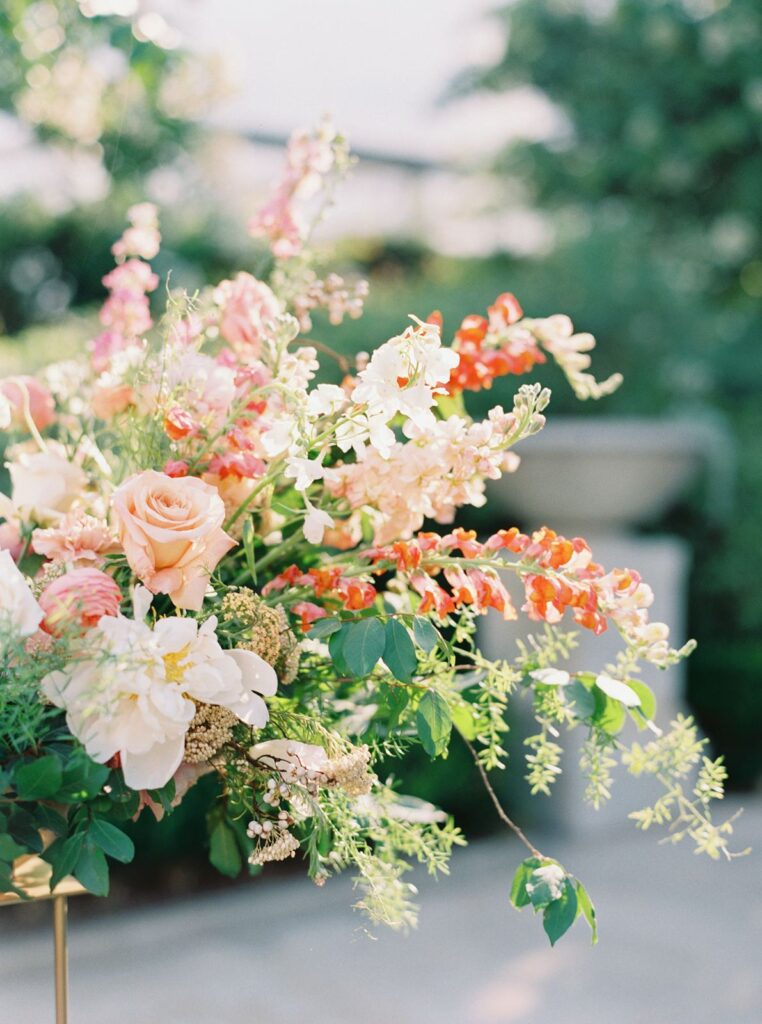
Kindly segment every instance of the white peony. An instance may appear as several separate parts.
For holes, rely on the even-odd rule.
[[[278,679],[273,668],[253,652],[242,650],[224,651],[215,636],[216,619],[212,617],[201,625],[193,618],[173,617],[158,619],[153,628],[143,621],[152,597],[144,588],[137,587],[134,599],[135,619],[105,616],[87,636],[88,660],[74,660],[66,670],[49,673],[42,681],[43,692],[58,706],[66,710],[68,728],[81,741],[92,758],[102,764],[119,752],[125,781],[133,789],[156,789],[167,783],[183,760],[185,737],[198,702],[226,707],[248,725],[260,728],[266,724],[269,714],[262,696],[275,694]]]
[[[36,631],[43,616],[42,610],[32,594],[28,584],[7,550],[3,549],[0,553],[0,626],[9,627],[20,636],[29,636]]]
[[[13,409],[9,401],[4,394],[0,393],[0,430],[6,430],[11,424],[13,416]]]
[[[67,459],[61,446],[51,444],[48,451],[21,452],[8,466],[12,484],[11,501],[14,510],[25,518],[32,518],[41,523],[54,522],[71,509],[84,490],[87,480],[81,468]]]

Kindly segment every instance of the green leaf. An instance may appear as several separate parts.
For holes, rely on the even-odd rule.
[[[628,679],[626,684],[632,688],[640,699],[640,706],[631,708],[629,710],[631,716],[636,723],[638,728],[642,729],[646,727],[647,722],[654,721],[656,716],[657,706],[656,698],[651,688],[646,684],[639,680]]]
[[[15,808],[8,821],[8,831],[14,840],[26,847],[29,852],[40,853],[43,847],[42,838],[34,817],[31,813],[21,808]]]
[[[571,881],[568,878],[564,880],[562,896],[548,904],[543,913],[543,926],[552,946],[566,933],[576,919],[578,903],[576,891]]]
[[[348,676],[352,674],[345,660],[343,652],[344,641],[348,627],[342,625],[341,629],[330,635],[328,643],[329,651],[333,664],[340,676]]]
[[[526,885],[535,869],[543,863],[539,858],[531,857],[526,859],[518,866],[513,879],[510,894],[510,900],[514,907],[520,909],[529,904],[531,901],[526,889]]]
[[[256,586],[257,580],[257,576],[254,552],[254,543],[256,536],[252,519],[248,516],[244,522],[242,533],[242,543],[247,567],[252,577],[252,581]]]
[[[417,667],[417,657],[414,645],[407,628],[397,619],[388,619],[385,628],[385,643],[383,653],[383,660],[396,679],[407,683],[411,682]]]
[[[24,845],[19,845],[10,834],[4,833],[0,835],[0,860],[9,862],[18,857],[29,852]]]
[[[367,676],[373,669],[384,652],[385,642],[385,634],[384,627],[377,618],[366,618],[346,626],[343,632],[344,639],[341,651],[344,660],[352,675],[361,678]]]
[[[107,896],[109,889],[109,870],[104,852],[93,842],[87,839],[83,844],[73,871],[74,876],[88,891],[97,896]]]
[[[307,637],[320,639],[329,636],[341,629],[342,625],[340,620],[330,617],[324,617],[315,622],[307,633]]]
[[[94,762],[84,751],[78,750],[64,767],[59,789],[55,793],[55,800],[62,803],[78,803],[99,793],[109,777],[110,769],[105,765]]]
[[[43,804],[38,804],[32,813],[37,827],[41,829],[46,829],[53,832],[56,836],[65,835],[67,828],[67,823],[65,818],[56,810]]]
[[[242,865],[242,859],[234,831],[230,825],[223,819],[219,819],[210,832],[210,862],[219,872],[229,877],[236,877],[240,872]]]
[[[21,800],[36,800],[48,798],[55,794],[61,785],[62,771],[59,759],[54,755],[46,755],[20,766],[15,772],[14,779],[16,791]]]
[[[582,913],[591,929],[593,946],[598,943],[598,933],[596,912],[588,893],[583,884],[577,881],[576,891],[578,907],[578,914]]]
[[[619,701],[611,699],[603,691],[596,687],[593,692],[595,703],[595,712],[591,719],[601,729],[610,735],[615,735],[623,728],[626,718],[626,709]]]
[[[149,790],[148,794],[153,801],[160,804],[166,815],[171,814],[174,809],[173,803],[176,793],[176,786],[173,778],[170,778],[164,786],[158,789]]]
[[[448,704],[436,691],[428,690],[424,695],[418,706],[416,716],[417,731],[425,751],[433,758],[442,755],[447,751],[452,725],[452,720]]]
[[[72,873],[77,862],[84,842],[84,833],[79,832],[65,839],[59,838],[41,854],[42,859],[50,863],[53,869],[50,884],[52,890],[64,878]]]
[[[476,740],[477,732],[477,724],[473,712],[472,706],[466,702],[462,702],[450,708],[453,725],[460,734],[466,739],[470,741]]]
[[[410,697],[409,692],[402,687],[383,684],[379,687],[379,695],[382,699],[389,713],[388,722],[388,727],[393,730],[399,723],[400,718],[403,712],[409,703]]]
[[[427,654],[431,652],[436,646],[441,636],[430,620],[422,616],[416,616],[413,620],[413,633],[417,644]]]
[[[564,688],[563,692],[569,702],[574,704],[574,716],[579,719],[588,719],[592,717],[595,711],[595,699],[590,689],[578,680],[573,680],[569,685]]]
[[[94,817],[88,831],[88,840],[93,842],[107,855],[123,863],[128,863],[133,859],[135,851],[133,842],[124,832],[106,820]]]

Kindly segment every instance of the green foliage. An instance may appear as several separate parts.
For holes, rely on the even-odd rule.
[[[352,674],[360,678],[369,675],[385,651],[386,637],[382,623],[377,618],[367,618],[344,626],[341,632],[342,639],[341,648],[341,657]]]
[[[554,228],[553,250],[514,269],[510,285],[528,309],[551,284],[554,297],[575,319],[581,316],[600,340],[602,370],[621,369],[626,384],[606,402],[606,413],[683,415],[729,425],[740,457],[734,494],[730,477],[721,481],[733,457],[726,436],[708,473],[716,484],[708,501],[698,493],[665,524],[690,539],[696,550],[689,629],[700,645],[689,666],[689,695],[704,726],[730,760],[739,784],[750,785],[762,767],[759,746],[752,741],[762,724],[762,699],[759,684],[762,555],[757,541],[756,510],[762,502],[762,451],[756,442],[762,428],[758,398],[762,380],[758,306],[762,290],[762,152],[758,144],[762,112],[759,84],[762,9],[756,0],[701,5],[682,0],[618,0],[605,6],[540,0],[522,0],[502,8],[506,47],[494,67],[470,71],[457,82],[458,90],[509,91],[528,84],[547,96],[566,122],[544,139],[510,143],[497,165],[524,202],[547,216]],[[554,409],[573,413],[560,389],[554,390]]]
[[[519,910],[531,905],[535,913],[542,913],[544,929],[552,946],[568,931],[580,914],[585,918],[591,930],[593,945],[598,941],[595,909],[584,886],[570,875],[554,860],[533,855],[522,862],[515,871],[510,893],[511,903]]]
[[[433,690],[428,690],[419,702],[416,714],[416,720],[418,735],[425,751],[433,758],[446,754],[452,728],[452,716],[448,705],[441,695]]]
[[[403,623],[393,617],[386,622],[383,656],[384,662],[396,679],[406,683],[412,682],[417,666],[417,658],[414,646],[408,630]]]

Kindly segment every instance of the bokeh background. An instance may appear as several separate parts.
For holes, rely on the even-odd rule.
[[[260,255],[244,226],[276,175],[287,134],[330,113],[361,158],[320,236],[339,266],[369,276],[371,290],[365,317],[334,330],[332,344],[348,352],[372,347],[399,331],[406,314],[441,309],[448,329],[510,289],[531,316],[562,311],[598,338],[597,376],[621,369],[626,382],[616,394],[593,406],[576,404],[560,377],[543,366],[542,381],[553,386],[552,416],[610,417],[647,418],[667,434],[675,422],[701,425],[704,451],[682,490],[633,526],[639,534],[680,538],[691,558],[685,630],[700,641],[684,680],[687,701],[729,767],[731,788],[751,792],[762,775],[762,556],[758,516],[762,501],[762,8],[758,0],[520,0],[498,9],[493,0],[387,0],[383,3],[288,0],[6,0],[0,12],[0,369],[3,375],[69,356],[86,336],[103,293],[100,281],[129,204],[147,198],[161,204],[165,244],[156,266],[190,289],[235,269],[255,269]],[[140,859],[116,886],[132,898],[214,884],[206,871],[197,795],[159,830],[140,824]],[[455,811],[471,833],[486,833],[493,822],[465,763],[454,754],[444,766],[405,765],[411,787]],[[464,521],[481,529],[525,523],[506,497]],[[515,380],[504,378],[484,400],[509,402]],[[521,787],[509,788],[508,798],[521,805]]]

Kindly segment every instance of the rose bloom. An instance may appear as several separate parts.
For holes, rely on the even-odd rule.
[[[33,551],[52,561],[61,562],[72,568],[87,567],[101,562],[103,555],[119,550],[115,538],[108,524],[105,520],[80,512],[67,513],[53,528],[35,530],[32,536],[31,545]]]
[[[11,427],[20,430],[28,430],[24,410],[25,402],[28,402],[30,416],[38,430],[42,430],[53,423],[55,416],[55,407],[53,397],[47,388],[33,377],[27,376],[16,376],[0,381],[0,391],[11,405]]]
[[[280,303],[268,285],[258,280],[248,273],[241,272],[232,280],[223,281],[215,291],[214,299],[221,308],[220,331],[223,338],[236,348],[245,349],[247,354],[256,358],[260,353],[262,338],[267,334],[266,325],[281,313]]]
[[[129,477],[114,493],[112,501],[122,547],[133,571],[152,593],[168,593],[177,608],[200,610],[212,571],[220,560],[236,543],[222,529],[226,509],[216,488],[195,477],[172,477],[160,472],[149,470]]]
[[[105,616],[114,616],[118,614],[122,598],[121,590],[112,577],[95,568],[80,568],[71,571],[53,580],[40,594],[39,603],[45,615],[40,627],[50,634],[59,635],[66,632],[67,627],[76,626],[83,630],[91,629]]]
[[[0,550],[0,628],[10,627],[13,632],[20,636],[30,636],[37,630],[44,613],[34,598],[28,584],[7,550]]]
[[[81,468],[67,459],[62,446],[49,442],[47,451],[22,452],[8,465],[12,486],[11,498],[14,509],[41,522],[54,522],[71,509],[84,492],[87,478]]]
[[[92,410],[99,419],[107,420],[124,411],[131,405],[135,403],[135,393],[132,387],[126,384],[118,384],[113,386],[103,385],[98,385],[94,388],[91,399]]]

